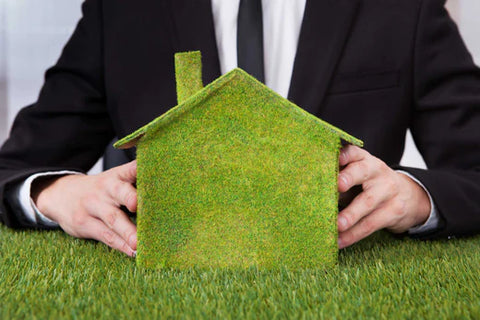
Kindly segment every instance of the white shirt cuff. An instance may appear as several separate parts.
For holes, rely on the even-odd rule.
[[[416,178],[409,173],[401,170],[397,170],[396,172],[406,175],[414,181],[425,190],[430,201],[431,209],[429,217],[425,223],[421,225],[414,227],[410,228],[408,231],[409,234],[417,234],[422,233],[433,230],[438,228],[439,224],[439,218],[438,211],[429,192],[423,184]]]
[[[66,171],[60,171],[46,172],[34,174],[27,178],[24,182],[20,184],[18,189],[16,190],[17,198],[18,199],[23,212],[28,220],[38,225],[46,226],[51,227],[56,227],[59,225],[57,223],[46,217],[42,214],[36,206],[31,196],[31,186],[35,179],[46,176],[66,175],[71,174],[83,174],[78,172],[65,170]]]

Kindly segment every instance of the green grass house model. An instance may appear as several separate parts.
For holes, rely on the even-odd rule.
[[[203,88],[201,77],[201,52],[176,53],[175,59],[178,105],[148,124],[116,143],[117,149],[137,146],[138,232],[138,265],[149,269],[203,267],[242,269],[252,266],[269,269],[277,268],[282,266],[292,268],[330,267],[336,264],[338,252],[337,235],[338,192],[337,188],[338,158],[342,140],[360,146],[362,142],[312,115],[279,95],[240,69],[233,70]]]

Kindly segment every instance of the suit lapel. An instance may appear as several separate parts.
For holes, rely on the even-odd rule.
[[[202,54],[202,59],[203,67],[202,74],[204,85],[210,83],[221,75],[215,33],[213,17],[210,0],[171,0],[169,3],[172,20],[171,20],[174,50],[177,52],[200,50]]]
[[[307,0],[294,66],[288,98],[295,103],[311,113],[318,115],[332,76],[343,49],[358,7],[358,0]]]

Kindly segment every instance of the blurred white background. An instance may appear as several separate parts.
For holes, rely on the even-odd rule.
[[[0,144],[6,139],[10,127],[15,116],[19,109],[35,101],[43,81],[43,75],[46,69],[54,64],[60,53],[63,46],[73,31],[81,13],[80,8],[82,0],[0,0]],[[459,24],[460,30],[477,63],[480,62],[480,0],[448,0],[448,7],[452,15]],[[424,167],[423,161],[412,142],[411,137],[407,136],[407,146],[402,163],[409,166]]]

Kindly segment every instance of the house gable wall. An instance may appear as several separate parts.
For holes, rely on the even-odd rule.
[[[199,266],[226,267],[245,267],[254,265],[272,268],[280,264],[297,268],[323,265],[328,266],[335,263],[337,254],[336,233],[338,152],[341,140],[334,132],[291,113],[280,105],[288,102],[275,94],[261,91],[239,77],[186,113],[171,119],[168,123],[146,133],[137,147],[139,208],[142,213],[138,218],[140,264],[154,268]]]

